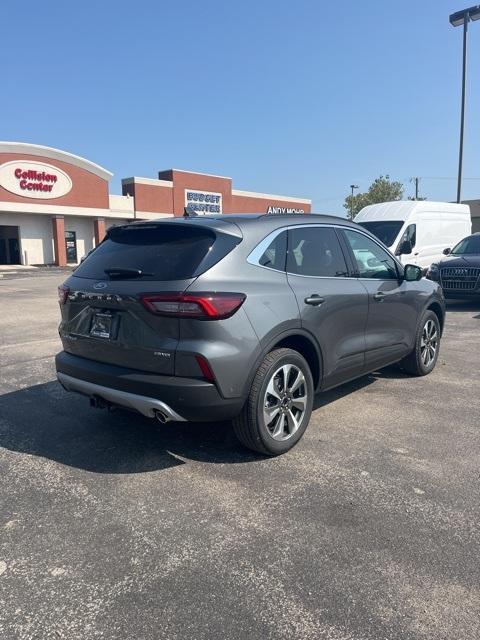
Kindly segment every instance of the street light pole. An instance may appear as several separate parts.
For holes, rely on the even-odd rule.
[[[467,62],[467,46],[468,24],[470,19],[467,13],[464,17],[463,40],[463,56],[462,79],[461,115],[459,154],[458,170],[457,193],[457,203],[461,203],[462,171],[463,173],[463,157],[464,135],[465,108],[466,94],[466,84]]]
[[[472,20],[476,20],[480,19],[480,6],[478,5],[450,15],[449,20],[453,27],[459,26],[463,24],[463,55],[462,78],[461,116],[460,131],[459,157],[458,168],[457,195],[457,203],[461,203],[461,190],[462,184],[463,162],[464,132],[465,114],[466,90],[467,60],[467,47],[468,23]]]
[[[351,190],[351,194],[350,211],[350,217],[352,221],[354,219],[353,212],[353,205],[354,189],[358,189],[360,187],[357,185],[351,184],[350,186]]]

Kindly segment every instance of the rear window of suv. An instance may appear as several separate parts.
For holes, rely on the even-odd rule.
[[[164,223],[157,226],[151,225],[139,226],[135,225],[118,227],[110,229],[105,239],[75,271],[75,276],[90,279],[123,279],[160,280],[165,281],[191,278],[199,275],[215,264],[224,257],[240,242],[239,238],[215,232],[206,228]]]

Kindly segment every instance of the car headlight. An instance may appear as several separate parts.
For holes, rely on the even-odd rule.
[[[439,279],[439,266],[437,263],[433,263],[428,269],[426,274],[426,278],[431,280],[438,281]]]

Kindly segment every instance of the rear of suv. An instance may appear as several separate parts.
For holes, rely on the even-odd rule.
[[[370,234],[353,223],[324,216],[270,216],[201,217],[136,223],[110,229],[104,241],[85,260],[59,290],[62,320],[59,328],[64,350],[56,357],[57,377],[65,389],[87,395],[94,407],[121,406],[162,421],[190,421],[233,420],[235,431],[243,445],[271,456],[288,451],[302,436],[310,419],[314,394],[397,361],[413,374],[424,375],[432,370],[437,361],[444,316],[444,304],[440,286],[422,278],[419,267],[402,265]]]

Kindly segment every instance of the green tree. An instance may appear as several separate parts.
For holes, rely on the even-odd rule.
[[[404,185],[400,182],[391,180],[389,175],[381,175],[370,185],[369,190],[365,192],[347,196],[345,199],[344,208],[348,211],[347,218],[354,219],[358,212],[367,205],[398,200],[402,199],[404,195]]]

